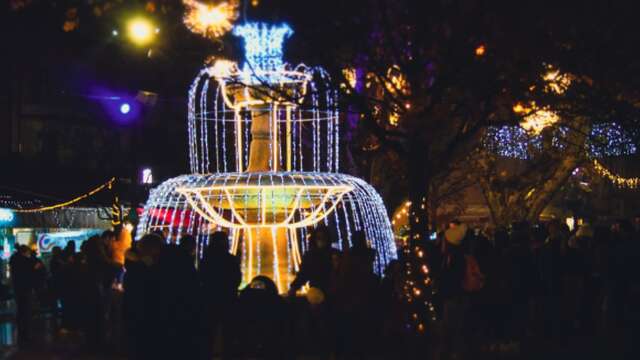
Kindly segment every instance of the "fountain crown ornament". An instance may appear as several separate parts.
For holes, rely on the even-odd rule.
[[[276,25],[261,23],[252,22],[239,25],[234,27],[233,34],[243,38],[244,42],[245,61],[242,69],[245,74],[251,74],[248,80],[252,82],[261,81],[269,83],[274,83],[278,81],[278,76],[272,76],[284,70],[285,64],[283,58],[283,46],[285,39],[292,35],[293,31],[289,25],[285,23]]]

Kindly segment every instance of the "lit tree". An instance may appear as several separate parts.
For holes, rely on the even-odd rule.
[[[344,91],[345,106],[358,115],[349,115],[348,131],[354,131],[352,150],[370,161],[362,162],[379,171],[389,159],[398,159],[402,165],[390,164],[382,178],[395,184],[396,189],[405,189],[411,203],[410,222],[411,245],[407,250],[408,299],[416,303],[428,296],[428,271],[420,272],[425,261],[417,255],[424,249],[421,240],[428,234],[430,189],[441,187],[453,169],[467,167],[470,182],[479,182],[483,187],[495,222],[500,224],[536,218],[575,168],[584,161],[584,147],[593,142],[592,129],[598,124],[614,120],[628,128],[635,115],[635,107],[622,103],[615,85],[607,81],[610,66],[617,66],[618,75],[628,75],[632,65],[621,63],[632,58],[631,40],[618,29],[614,17],[624,13],[592,9],[594,15],[602,16],[601,28],[589,25],[593,19],[576,19],[574,26],[567,23],[578,4],[553,4],[552,10],[539,4],[489,4],[472,1],[430,3],[424,10],[411,1],[362,0],[343,3],[326,3],[314,9],[312,17],[305,18],[306,26],[298,27],[305,44],[298,45],[297,51],[317,54],[316,62],[331,67]],[[540,146],[527,152],[535,155],[517,173],[499,170],[501,155],[483,148],[486,137],[506,125],[516,129],[521,122],[529,131],[539,132]],[[563,87],[564,74],[572,74],[571,88],[563,94],[548,89],[550,82]],[[428,313],[419,312],[414,327],[420,330]],[[602,59],[602,49],[610,49],[612,54],[626,54],[612,59]],[[307,11],[285,1],[299,12]],[[602,40],[591,44],[592,35]],[[559,69],[558,73],[549,74],[552,69]]]
[[[517,129],[493,129],[484,149],[475,157],[480,183],[495,224],[506,226],[515,221],[536,222],[544,209],[567,181],[577,167],[585,165],[599,167],[599,159],[635,153],[637,147],[640,113],[636,82],[628,77],[637,70],[638,62],[628,61],[628,56],[634,51],[627,43],[629,36],[623,29],[631,24],[623,20],[623,9],[594,9],[568,26],[564,21],[571,11],[567,9],[559,9],[545,24],[546,30],[554,36],[549,38],[549,59],[554,59],[525,93],[526,100],[514,104],[513,110],[521,119],[521,128],[527,132]],[[504,156],[520,159],[505,161]]]
[[[410,215],[410,244],[404,249],[406,298],[409,305],[408,322],[418,332],[424,331],[433,316],[431,279],[423,240],[429,233],[429,199],[447,181],[449,173],[477,147],[487,127],[518,122],[511,109],[514,97],[519,99],[540,66],[539,56],[524,44],[529,34],[514,27],[505,14],[516,9],[502,7],[486,9],[470,1],[459,3],[439,2],[422,11],[411,1],[355,1],[333,6],[320,7],[314,17],[330,24],[311,23],[300,37],[321,51],[315,61],[331,67],[344,91],[345,108],[351,109],[357,116],[349,115],[348,130],[356,130],[354,152],[364,154],[377,169],[384,167],[385,159],[398,159],[403,165],[389,164],[385,176],[398,189],[405,189],[411,204]],[[308,52],[314,49],[305,48],[296,50]],[[476,16],[482,10],[484,16]]]

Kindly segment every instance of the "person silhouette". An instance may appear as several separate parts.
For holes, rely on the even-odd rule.
[[[33,292],[35,288],[36,274],[36,264],[31,255],[31,250],[28,246],[20,245],[10,259],[10,267],[12,282],[15,298],[17,308],[16,319],[18,335],[18,347],[23,348],[31,344],[31,322],[33,307]]]
[[[211,359],[217,331],[221,331],[223,342],[223,352],[228,353],[231,349],[233,336],[231,326],[231,321],[241,280],[240,262],[238,257],[229,253],[229,241],[226,233],[218,231],[211,235],[208,246],[198,270],[198,274],[202,288],[203,313],[202,320],[203,337],[201,353],[201,359]]]

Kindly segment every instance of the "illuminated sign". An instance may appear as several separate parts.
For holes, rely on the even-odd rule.
[[[76,243],[76,248],[79,248],[82,242],[83,242],[92,236],[101,234],[103,230],[93,229],[87,229],[85,230],[67,231],[51,233],[43,233],[38,235],[37,243],[40,252],[50,252],[54,246],[58,246],[62,248],[66,247],[67,243],[72,241]]]
[[[0,224],[9,223],[10,223],[14,220],[15,216],[13,212],[9,209],[0,208]]]

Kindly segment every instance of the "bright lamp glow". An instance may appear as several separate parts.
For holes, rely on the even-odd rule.
[[[198,1],[192,0],[184,0],[187,9],[184,18],[184,24],[193,32],[211,38],[219,37],[231,30],[233,21],[237,18],[237,5],[235,1],[227,2],[223,2],[217,5],[204,4]]]
[[[142,170],[142,184],[152,184],[153,182],[153,176],[152,171],[150,168],[146,168]]]
[[[155,28],[152,23],[148,20],[141,18],[138,18],[131,20],[128,26],[128,30],[129,38],[135,43],[139,45],[143,45],[147,44],[152,41],[155,33],[154,30]]]
[[[126,103],[122,103],[120,107],[120,112],[125,115],[129,113],[131,109],[131,108],[130,104]]]

